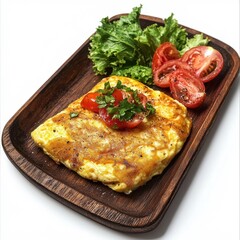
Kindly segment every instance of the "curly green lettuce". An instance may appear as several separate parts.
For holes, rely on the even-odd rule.
[[[150,67],[139,65],[135,65],[133,66],[122,68],[114,68],[111,74],[112,75],[128,77],[130,77],[134,79],[137,79],[143,83],[147,85],[152,85],[152,70]]]
[[[143,29],[141,27],[139,18],[142,5],[138,7],[133,8],[132,12],[127,15],[121,16],[120,19],[112,22],[106,17],[101,20],[101,25],[96,29],[96,33],[91,38],[89,53],[89,57],[93,63],[93,69],[96,74],[104,75],[105,74],[127,76],[138,80],[148,85],[153,84],[151,65],[153,55],[156,49],[160,44],[168,41],[173,43],[179,51],[181,55],[190,48],[195,46],[206,45],[209,40],[204,38],[202,34],[196,34],[193,38],[189,38],[185,29],[179,25],[176,19],[175,20],[172,13],[171,16],[164,20],[164,26],[160,26],[157,24],[153,24]]]

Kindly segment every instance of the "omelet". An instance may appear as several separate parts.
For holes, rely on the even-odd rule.
[[[104,89],[104,83],[108,81],[114,87],[119,79],[123,84],[147,96],[148,100],[154,107],[156,111],[153,115],[146,117],[140,125],[132,129],[118,130],[107,127],[98,114],[81,107],[81,101],[83,96],[71,103],[68,107],[46,121],[32,131],[31,135],[35,143],[48,155],[57,163],[63,164],[68,168],[76,172],[82,177],[94,181],[99,181],[115,191],[128,194],[139,187],[145,184],[154,176],[162,173],[171,161],[182,148],[191,130],[192,123],[185,106],[162,92],[153,89],[137,81],[130,78],[117,76],[110,76],[97,83],[90,92],[95,92],[99,89]],[[77,113],[76,117],[72,117],[72,113]]]

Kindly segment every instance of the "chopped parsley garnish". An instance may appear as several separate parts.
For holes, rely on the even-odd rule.
[[[138,91],[130,88],[125,85],[124,86],[120,80],[119,79],[115,87],[111,87],[109,82],[104,83],[104,89],[101,89],[97,91],[102,94],[96,98],[96,102],[98,103],[100,109],[101,108],[106,108],[107,112],[112,116],[112,119],[118,119],[121,121],[128,121],[132,119],[137,114],[143,115],[143,117],[150,115],[155,113],[155,109],[149,102],[143,103],[140,98],[140,95]],[[121,100],[118,104],[115,104],[115,99],[112,94],[113,94],[116,89],[118,89],[126,92],[126,97]]]
[[[79,113],[77,112],[71,112],[70,115],[70,119],[78,117]]]

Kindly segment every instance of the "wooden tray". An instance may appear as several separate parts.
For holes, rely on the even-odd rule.
[[[69,103],[78,98],[92,88],[102,77],[94,75],[91,62],[88,58],[89,38],[59,69],[26,103],[9,121],[3,130],[2,143],[7,156],[11,161],[24,176],[42,190],[62,203],[87,217],[116,230],[127,232],[145,232],[154,229],[159,223],[176,193],[181,183],[196,155],[222,103],[239,71],[239,56],[231,47],[220,41],[208,36],[211,40],[210,45],[220,51],[224,58],[224,67],[218,78],[206,85],[207,98],[205,104],[196,110],[189,111],[193,121],[192,131],[184,147],[167,168],[162,175],[155,177],[144,186],[138,189],[129,195],[117,193],[100,183],[96,183],[82,178],[62,165],[57,165],[34,144],[29,133],[42,122],[66,107]],[[141,15],[140,20],[143,27],[155,23],[163,24],[162,19]],[[186,27],[190,35],[200,32]],[[124,14],[114,16],[111,20],[115,20]]]

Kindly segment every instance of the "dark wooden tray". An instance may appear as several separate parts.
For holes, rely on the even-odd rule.
[[[94,75],[91,62],[88,58],[89,38],[59,69],[24,105],[9,121],[3,130],[2,141],[3,147],[8,157],[21,173],[42,190],[62,203],[87,217],[116,230],[127,232],[144,232],[152,230],[158,225],[177,191],[193,160],[209,130],[220,107],[239,71],[239,56],[231,47],[218,40],[208,36],[211,40],[210,45],[220,51],[224,58],[224,67],[220,75],[213,81],[206,85],[207,98],[205,104],[200,108],[189,111],[193,121],[192,131],[184,147],[167,168],[162,175],[155,177],[144,186],[138,189],[129,195],[114,192],[100,183],[96,183],[82,178],[62,165],[57,165],[34,144],[29,133],[42,122],[66,107],[70,103],[92,88],[102,77]],[[143,27],[153,23],[163,24],[162,19],[141,15],[140,20]],[[189,34],[195,34],[200,32],[186,27]],[[114,16],[111,20],[117,20],[122,14]]]

